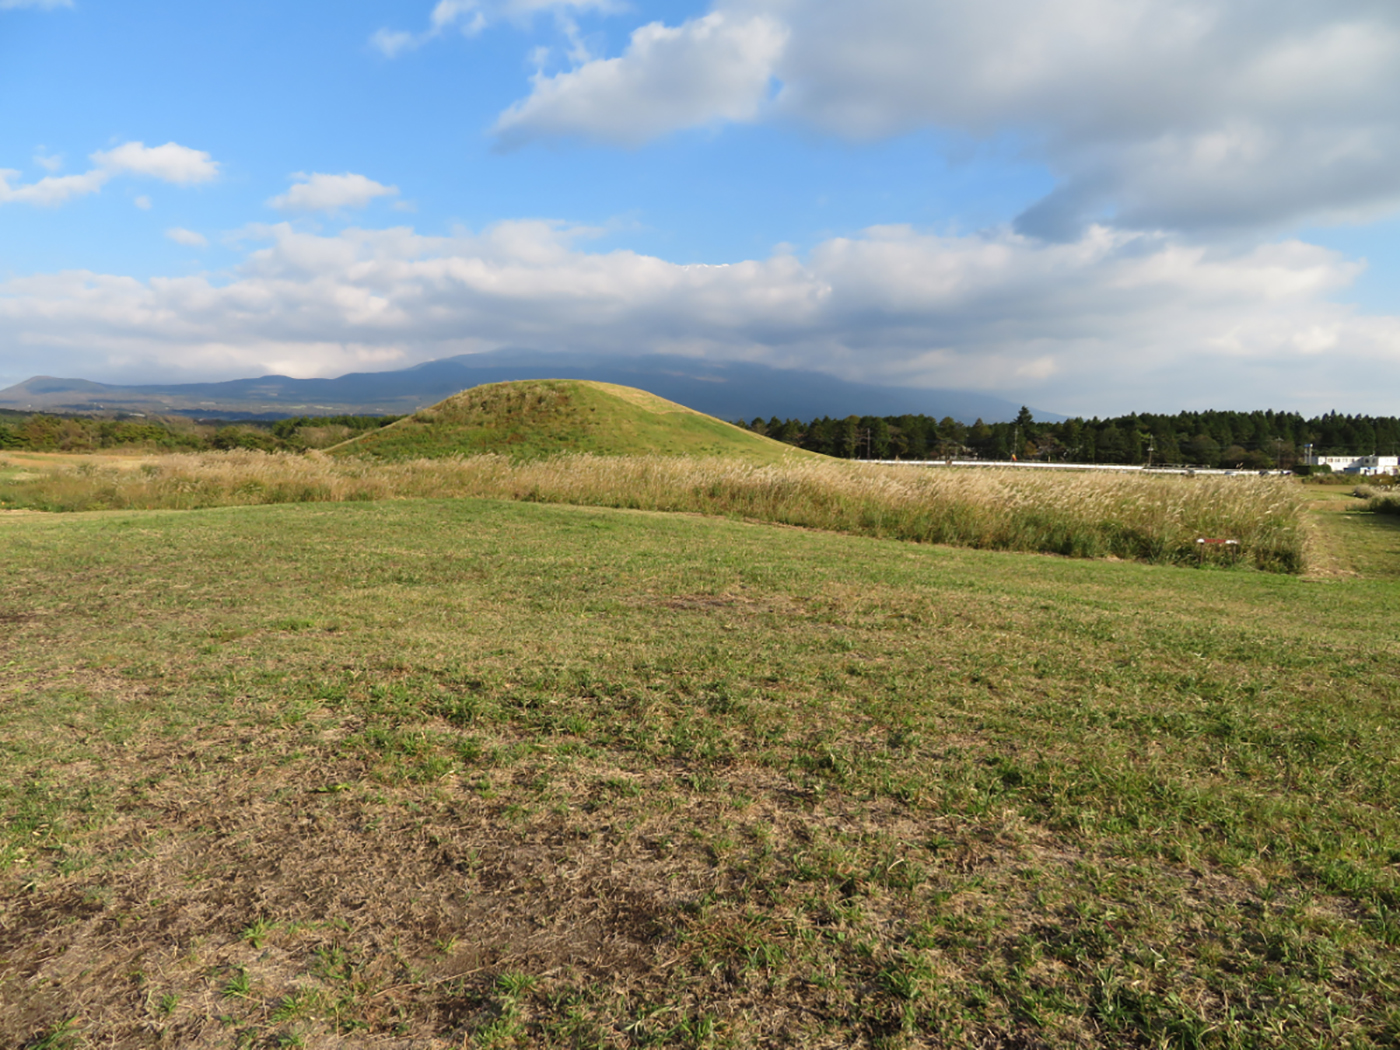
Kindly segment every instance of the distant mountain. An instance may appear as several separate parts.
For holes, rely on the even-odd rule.
[[[216,383],[109,385],[84,380],[37,377],[0,391],[0,408],[76,412],[116,411],[240,419],[272,419],[298,415],[410,413],[459,391],[486,383],[526,379],[586,379],[637,387],[724,420],[780,417],[807,420],[823,416],[920,414],[972,423],[977,417],[989,422],[1012,420],[1021,406],[1013,401],[967,391],[881,386],[846,382],[826,374],[738,362],[715,362],[663,355],[637,356],[562,354],[506,349],[446,358],[395,371],[349,374],[333,379],[297,379],[278,375]],[[1032,408],[1035,418],[1055,422],[1066,417]]]

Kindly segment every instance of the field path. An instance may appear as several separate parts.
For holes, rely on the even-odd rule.
[[[1349,494],[1329,493],[1327,497],[1309,502],[1305,510],[1311,543],[1308,577],[1358,576],[1370,579],[1400,579],[1400,519],[1367,513],[1362,508],[1362,502]]]

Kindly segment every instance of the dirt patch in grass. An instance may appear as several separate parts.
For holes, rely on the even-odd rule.
[[[194,793],[185,783],[117,802],[118,816],[98,834],[69,841],[64,850],[109,870],[59,875],[11,900],[0,935],[6,989],[30,988],[29,1005],[2,1025],[13,1036],[56,1016],[82,1016],[95,1034],[124,1046],[156,1020],[131,1006],[151,996],[178,997],[186,1022],[201,1027],[228,1014],[239,1024],[267,1024],[271,1005],[309,985],[338,997],[335,1012],[339,1025],[389,1031],[415,1003],[414,1035],[438,1031],[461,990],[441,987],[463,976],[523,967],[536,974],[561,970],[614,980],[650,969],[660,916],[681,888],[636,864],[623,840],[555,818],[504,831],[499,808],[465,798],[424,809],[387,796],[345,798],[333,787],[307,793],[271,775],[204,777]],[[333,950],[351,961],[354,977],[322,974],[318,960]],[[255,989],[230,999],[221,988],[240,967]],[[363,770],[343,765],[318,770],[342,783],[355,782]]]
[[[295,1027],[332,1036],[361,1031],[381,1045],[422,1047],[425,1038],[457,1043],[499,1016],[495,995],[499,974],[525,972],[539,981],[530,1014],[545,1017],[549,991],[606,985],[611,997],[637,996],[640,1017],[612,1017],[604,1034],[622,1046],[630,1023],[654,1019],[657,993],[670,1000],[660,1014],[702,1012],[759,1040],[795,1034],[840,1006],[746,973],[746,951],[791,952],[793,935],[744,906],[748,875],[672,839],[678,825],[712,822],[714,806],[694,801],[669,818],[619,828],[614,816],[551,815],[511,827],[498,807],[468,800],[441,800],[429,816],[403,807],[402,800],[346,800],[334,793],[267,804],[272,782],[229,778],[209,782],[201,797],[151,795],[140,806],[163,815],[158,836],[130,818],[110,825],[103,841],[82,844],[94,857],[132,856],[117,870],[66,875],[29,889],[8,909],[0,940],[6,989],[27,988],[25,1003],[2,1024],[12,1038],[38,1031],[53,1017],[81,1017],[83,1030],[103,1045],[140,1046],[154,1036],[182,1043],[217,1037],[271,1041]],[[849,927],[852,906],[875,928],[902,926],[901,906],[855,864],[821,892],[813,929]],[[747,823],[775,828],[788,847],[878,828],[865,814],[839,810],[814,817],[758,806]],[[1007,848],[993,840],[962,845],[948,857],[949,871],[986,876],[1005,863]],[[894,836],[928,830],[904,819],[885,828]],[[812,921],[788,905],[782,910],[802,926]]]

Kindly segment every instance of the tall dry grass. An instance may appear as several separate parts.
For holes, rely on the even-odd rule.
[[[469,496],[725,515],[875,536],[980,548],[1046,552],[1078,557],[1115,557],[1163,563],[1196,563],[1202,556],[1200,537],[1236,539],[1241,558],[1264,570],[1295,572],[1303,569],[1302,492],[1298,485],[1279,478],[1162,476],[1044,473],[1014,470],[882,467],[833,461],[756,466],[725,459],[569,456],[523,463],[492,455],[389,463],[308,455],[231,452],[159,456],[134,471],[83,463],[0,482],[0,505],[58,511],[109,509],[184,509],[271,503]]]

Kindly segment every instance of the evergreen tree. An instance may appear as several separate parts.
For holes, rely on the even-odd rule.
[[[860,417],[852,415],[843,420],[842,435],[842,453],[845,458],[854,459],[857,455],[861,441]]]

